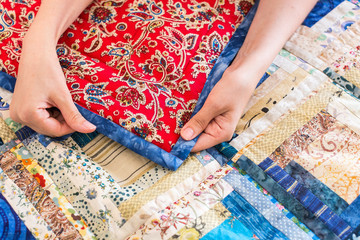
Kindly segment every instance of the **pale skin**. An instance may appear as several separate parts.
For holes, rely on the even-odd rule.
[[[24,40],[17,81],[10,109],[11,118],[30,127],[39,133],[51,136],[62,136],[76,131],[84,133],[91,133],[97,128],[81,116],[74,104],[66,85],[66,81],[60,66],[55,50],[56,44],[61,35],[68,27],[92,1],[88,0],[43,0],[38,13]],[[306,17],[317,1],[313,0],[261,0],[253,22],[243,45],[230,67],[224,72],[223,76],[211,92],[202,108],[184,127],[181,131],[181,136],[186,140],[190,140],[201,134],[192,151],[196,152],[230,139],[247,103],[259,80],[287,40]],[[61,112],[50,113],[47,109],[55,106]]]

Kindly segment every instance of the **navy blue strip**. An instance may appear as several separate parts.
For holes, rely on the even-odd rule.
[[[94,131],[94,132],[86,134],[82,133],[76,132],[71,135],[71,138],[82,148],[88,144],[90,142],[97,136],[100,134],[96,131]]]
[[[234,147],[233,147],[227,142],[223,142],[223,143],[216,145],[215,148],[222,154],[226,157],[226,158],[231,159],[236,155],[237,151]]]
[[[292,195],[288,193],[274,180],[268,175],[257,165],[245,156],[243,154],[236,163],[238,164],[241,169],[245,171],[245,172],[265,189],[279,202],[283,204],[283,206],[291,212],[303,223],[321,239],[331,240],[334,239],[339,239],[332,231],[328,229],[326,225],[321,221],[313,214],[309,211],[296,199]]]
[[[328,187],[316,178],[310,173],[300,165],[294,161],[292,161],[283,169],[288,173],[297,181],[303,185],[308,189],[315,195],[325,204],[331,208],[336,214],[340,215],[349,205],[346,201],[339,196]]]
[[[316,215],[323,222],[327,225],[329,229],[333,231],[340,239],[345,239],[352,233],[353,229],[341,218],[337,215],[329,208],[324,204],[312,193],[301,184],[299,183],[293,178],[285,171],[279,166],[273,162],[270,158],[267,158],[258,165],[263,170],[268,174],[288,192],[294,196],[306,208],[311,212]]]
[[[30,128],[26,126],[23,127],[19,129],[19,130],[15,132],[15,134],[19,140],[23,141],[35,133],[36,133],[35,131]]]

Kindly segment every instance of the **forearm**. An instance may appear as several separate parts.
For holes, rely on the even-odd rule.
[[[251,71],[256,71],[256,73],[250,73],[256,75],[259,77],[252,80],[257,81],[266,70],[287,40],[295,31],[311,10],[317,1],[315,0],[305,0],[301,1],[295,0],[260,0],[258,9],[243,45],[229,69],[229,71],[246,71],[247,75]],[[256,82],[249,83],[254,86],[256,86]]]
[[[44,47],[48,46],[54,47],[61,35],[69,26],[93,0],[43,0],[40,7],[35,19],[27,33],[25,37],[25,42],[31,39],[36,38],[39,43]]]

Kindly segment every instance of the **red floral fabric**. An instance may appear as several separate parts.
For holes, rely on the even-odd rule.
[[[177,141],[180,130],[189,119],[209,73],[227,42],[252,6],[254,2],[235,0],[216,0],[212,1],[176,0],[150,1],[151,0],[107,1],[103,0],[93,2],[61,37],[57,49],[59,60],[67,80],[67,85],[75,102],[95,113],[116,123],[137,135],[169,152]],[[0,68],[15,77],[21,52],[22,39],[35,16],[41,1],[31,0],[3,0],[0,4]]]

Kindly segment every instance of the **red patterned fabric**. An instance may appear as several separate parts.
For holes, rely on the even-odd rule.
[[[116,0],[112,1],[96,1],[84,11],[81,15],[61,37],[57,50],[61,65],[67,80],[67,84],[75,102],[105,118],[109,119],[137,135],[169,152],[179,137],[179,131],[189,119],[209,73],[219,55],[237,27],[254,3],[248,1],[230,0],[196,1],[192,0],[136,1],[132,0],[126,1]],[[15,77],[21,52],[21,42],[39,7],[41,1],[31,0],[2,0],[0,4],[0,68]]]

